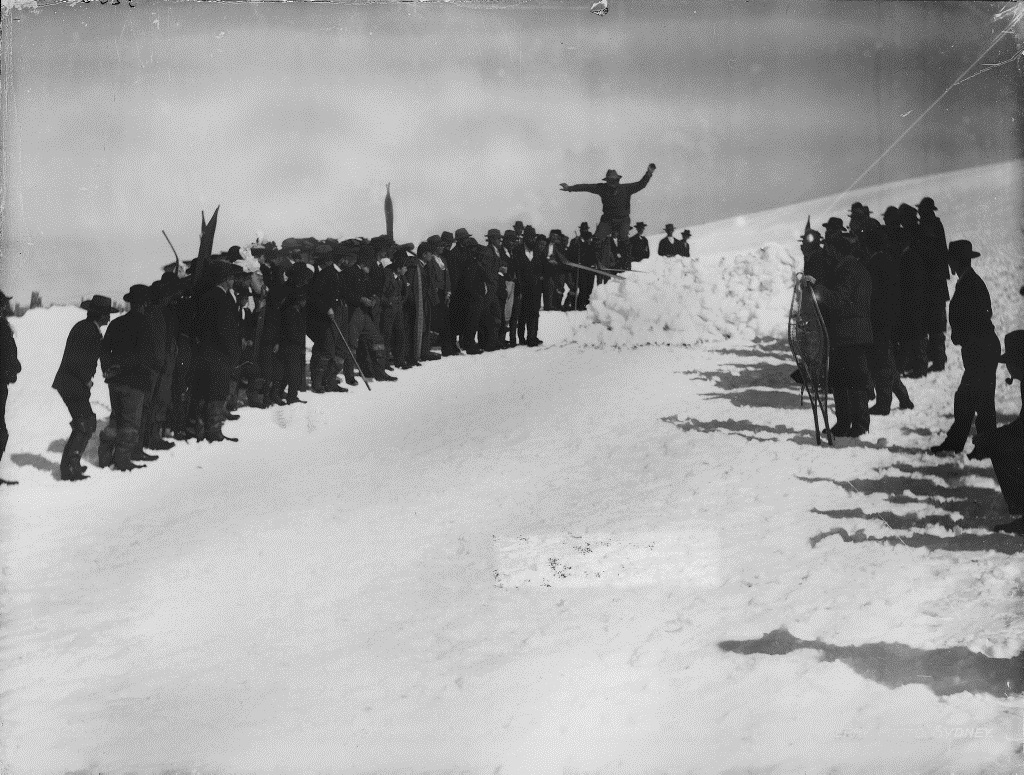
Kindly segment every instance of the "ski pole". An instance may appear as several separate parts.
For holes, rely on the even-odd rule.
[[[332,316],[330,319],[334,328],[349,354],[351,358],[356,370],[363,381],[368,390],[371,390],[367,380],[352,351],[337,323]]]
[[[162,233],[165,238],[170,246],[175,256],[175,274],[178,275],[180,270],[180,260],[178,255],[166,232],[167,231],[162,230]]]

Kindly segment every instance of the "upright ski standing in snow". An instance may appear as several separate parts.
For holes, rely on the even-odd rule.
[[[818,414],[820,408],[821,418],[829,445],[834,445],[834,439],[830,429],[827,410],[828,404],[829,338],[823,315],[809,285],[800,273],[795,284],[788,322],[788,340],[810,400],[814,420],[816,443],[821,445],[821,427]]]

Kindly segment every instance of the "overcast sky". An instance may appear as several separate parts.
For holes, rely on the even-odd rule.
[[[659,166],[651,185],[634,199],[633,216],[657,230],[668,220],[681,227],[842,191],[980,53],[1001,27],[991,19],[1001,4],[952,2],[650,2],[615,0],[606,18],[589,13],[590,1],[468,8],[451,3],[356,4],[168,3],[123,0],[119,7],[93,3],[16,12],[9,28],[12,65],[6,86],[3,263],[2,288],[24,303],[33,289],[52,302],[100,293],[120,297],[131,282],[154,280],[160,265],[173,258],[159,231],[166,229],[184,259],[197,251],[200,210],[221,206],[216,250],[251,242],[258,231],[279,242],[286,236],[370,236],[382,232],[384,183],[391,181],[400,241],[466,225],[475,235],[518,219],[571,233],[582,219],[595,223],[600,213],[596,196],[559,192],[558,183],[597,182],[611,166],[633,181],[651,160]],[[952,91],[862,185],[1014,158],[1020,154],[1015,128],[1020,115],[1019,72],[1013,64],[984,73]],[[1013,53],[1014,40],[1007,37],[984,61],[995,62]]]

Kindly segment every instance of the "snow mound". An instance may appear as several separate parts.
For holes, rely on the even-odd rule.
[[[785,336],[793,287],[800,260],[779,243],[770,242],[757,249],[717,256],[655,257],[633,264],[634,271],[596,287],[592,294],[585,321],[574,332],[573,341],[585,346],[622,348],[646,345],[691,345],[703,342]]]

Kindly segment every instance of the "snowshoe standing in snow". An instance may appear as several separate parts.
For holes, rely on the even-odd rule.
[[[795,286],[789,317],[788,336],[790,346],[797,364],[798,381],[807,392],[813,415],[816,443],[821,444],[821,433],[824,428],[829,445],[834,442],[828,423],[828,358],[829,348],[827,328],[813,295],[812,285],[816,278],[809,276],[800,276]]]
[[[625,247],[628,265],[628,244],[631,221],[630,216],[631,196],[647,186],[656,168],[655,163],[650,163],[643,177],[638,181],[627,184],[621,184],[621,176],[613,169],[608,170],[602,183],[569,185],[565,183],[560,184],[561,191],[570,192],[587,192],[596,194],[601,197],[603,211],[594,236],[594,240],[599,252],[599,262],[604,268],[612,265],[611,247],[607,239],[614,234]]]
[[[145,315],[150,292],[146,285],[133,285],[123,299],[131,305],[129,311],[109,324],[102,341],[100,360],[102,369],[110,394],[111,413],[108,424],[101,432],[101,465],[110,460],[117,470],[130,470],[137,467],[131,459],[138,443],[144,402],[159,364],[150,326]]]
[[[97,418],[91,407],[91,388],[101,354],[103,338],[102,328],[109,324],[112,311],[111,300],[105,296],[97,295],[81,306],[87,311],[86,318],[73,326],[68,336],[62,359],[52,384],[67,407],[71,416],[71,433],[65,445],[60,465],[61,480],[74,481],[86,478],[81,460],[82,455],[97,426]]]
[[[952,343],[960,346],[964,365],[964,373],[954,399],[954,421],[944,441],[929,451],[939,454],[963,451],[973,423],[978,431],[971,455],[976,459],[987,457],[996,422],[995,403],[996,372],[1001,348],[991,320],[992,312],[990,296],[985,283],[972,268],[972,260],[980,255],[968,240],[957,240],[949,244],[948,254],[949,266],[958,279],[955,291],[949,305],[949,319]]]
[[[825,277],[815,284],[813,292],[823,305],[829,338],[829,381],[834,397],[836,423],[832,430],[833,435],[857,437],[868,431],[870,426],[868,407],[871,383],[867,362],[867,349],[872,343],[871,295],[872,291],[870,274],[854,255],[851,244],[840,219],[834,218],[826,224],[826,252],[831,263]]]
[[[12,313],[10,302],[11,298],[0,292],[0,459],[4,454],[9,437],[5,419],[9,385],[15,383],[21,370],[21,365],[18,358],[17,347],[8,318]],[[11,480],[0,480],[1,484],[17,484]]]

